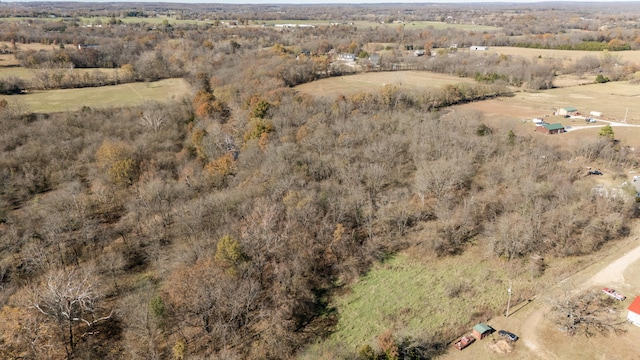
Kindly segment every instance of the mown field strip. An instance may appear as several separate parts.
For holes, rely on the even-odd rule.
[[[0,96],[0,99],[5,99],[10,104],[14,102],[31,112],[42,113],[65,111],[76,111],[85,106],[93,108],[103,108],[139,105],[151,101],[157,101],[161,102],[181,99],[189,90],[188,84],[182,79],[168,79],[150,83],[135,83],[89,88],[40,91],[22,95]]]

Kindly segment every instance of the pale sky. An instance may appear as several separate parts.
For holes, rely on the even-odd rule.
[[[162,1],[152,0],[53,0],[57,2],[67,2],[71,1],[78,2],[136,2],[179,3],[233,4],[295,4],[299,5],[310,4],[371,4],[392,3],[399,4],[403,3],[410,4],[421,3],[428,4],[432,3],[447,4],[478,3],[530,3],[559,2],[578,2],[607,3],[610,1],[604,0],[531,0],[426,0],[332,0],[213,0],[209,1],[205,0],[166,0]],[[5,0],[2,2],[21,2],[42,1],[44,0]],[[620,1],[624,2],[639,1],[637,0],[616,0],[616,2]]]

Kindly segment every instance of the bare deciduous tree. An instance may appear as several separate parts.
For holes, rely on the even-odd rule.
[[[167,116],[166,112],[165,112],[160,109],[156,108],[152,108],[143,111],[140,115],[140,120],[143,126],[152,129],[155,133],[164,126],[167,120]]]
[[[98,323],[110,319],[114,311],[102,317],[95,317],[100,310],[98,305],[101,297],[97,290],[96,280],[78,270],[70,269],[65,269],[51,272],[46,276],[46,280],[32,290],[31,299],[31,306],[47,317],[56,321],[64,342],[68,360],[72,358],[77,342],[77,334],[81,337],[93,334],[93,327]]]
[[[613,305],[614,300],[595,291],[589,291],[576,295],[566,294],[560,298],[555,300],[552,310],[555,316],[555,321],[560,327],[564,331],[571,335],[584,335],[588,337],[598,334],[602,334],[606,335],[612,332],[618,334],[626,331],[623,327],[624,322],[619,321],[618,312]]]

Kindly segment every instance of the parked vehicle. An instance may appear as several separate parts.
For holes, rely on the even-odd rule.
[[[627,297],[620,293],[618,293],[615,289],[607,288],[603,288],[602,291],[609,296],[619,301],[624,301],[626,298]]]
[[[472,336],[465,335],[460,339],[454,343],[454,347],[458,349],[459,350],[461,350],[465,348],[474,342],[475,342],[476,339]]]
[[[504,330],[499,330],[498,334],[502,337],[503,337],[511,341],[516,341],[520,338],[518,336],[508,331]]]
[[[588,174],[591,175],[603,175],[603,173],[601,171],[597,170],[592,170],[588,171]]]

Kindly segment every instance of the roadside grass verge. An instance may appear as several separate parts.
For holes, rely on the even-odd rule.
[[[147,83],[132,83],[113,86],[94,87],[90,88],[38,91],[21,95],[0,96],[10,104],[16,103],[19,107],[35,113],[47,113],[65,111],[78,111],[84,106],[92,108],[101,108],[135,106],[150,101],[164,102],[174,100],[179,100],[189,92],[189,86],[182,78],[175,78]]]
[[[341,348],[356,353],[365,343],[375,347],[375,338],[387,330],[391,330],[396,338],[423,336],[427,334],[439,334],[446,339],[455,337],[470,330],[476,322],[483,321],[505,311],[508,295],[507,290],[511,285],[514,294],[520,294],[518,298],[530,293],[531,282],[516,279],[526,278],[522,270],[514,274],[503,260],[495,259],[491,261],[481,260],[478,251],[471,250],[460,256],[436,259],[426,262],[416,260],[405,254],[399,254],[376,266],[350,288],[350,292],[335,299],[334,304],[340,317],[334,332],[325,340],[311,346],[303,356],[317,355],[331,349]],[[514,304],[518,299],[514,296],[512,300]]]

